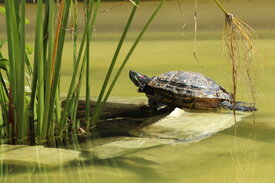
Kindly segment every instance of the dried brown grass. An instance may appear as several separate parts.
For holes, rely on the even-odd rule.
[[[242,81],[249,91],[254,104],[255,106],[256,96],[256,92],[255,88],[256,80],[256,68],[258,64],[258,57],[257,50],[255,44],[255,40],[257,40],[257,35],[254,29],[252,28],[246,23],[234,15],[226,11],[218,0],[215,0],[218,5],[225,14],[225,21],[223,35],[223,39],[225,43],[227,52],[228,58],[232,66],[232,72],[233,94],[233,112],[235,117],[236,112],[235,112],[237,92],[239,81]]]
[[[233,92],[233,96],[234,100],[233,105],[233,109],[235,109],[235,105],[238,85],[239,80],[243,81],[249,90],[254,103],[255,103],[256,97],[255,87],[256,75],[252,72],[255,71],[255,66],[257,55],[256,47],[254,41],[257,37],[255,31],[247,24],[232,14],[227,12],[225,15],[225,23],[223,35],[223,39],[225,43],[227,50],[229,60],[232,65],[232,70]],[[234,114],[235,116],[235,110],[233,110]]]

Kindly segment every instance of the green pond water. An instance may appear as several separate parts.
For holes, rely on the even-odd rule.
[[[257,73],[256,102],[257,112],[250,114],[238,113],[236,127],[231,112],[190,112],[177,109],[170,114],[152,125],[141,130],[139,136],[127,137],[111,137],[93,140],[89,140],[84,143],[76,143],[66,148],[55,149],[41,146],[33,147],[0,145],[0,182],[8,183],[17,182],[65,182],[69,183],[78,182],[154,182],[199,183],[203,182],[216,183],[272,183],[275,179],[274,171],[275,167],[275,84],[275,41],[274,32],[275,28],[274,15],[274,1],[246,0],[241,1],[225,1],[224,5],[252,25],[259,34],[259,38],[256,42],[258,47],[260,66]],[[193,24],[194,2],[190,0],[181,3],[183,15],[179,14],[178,1],[168,2],[157,18],[134,53],[119,80],[112,94],[112,100],[118,102],[137,103],[146,101],[145,95],[137,93],[137,89],[128,78],[128,73],[130,69],[152,76],[171,70],[183,70],[200,72],[215,80],[232,92],[231,67],[223,52],[223,43],[220,38],[223,24],[223,15],[213,2],[199,0],[198,13],[199,26],[198,39],[196,45],[196,54],[200,62],[198,63],[193,56],[194,43],[193,38]],[[93,96],[97,96],[100,87],[115,49],[122,28],[130,7],[129,3],[103,3],[102,10],[111,9],[108,13],[103,13],[99,15],[98,25],[91,50],[91,90]],[[124,58],[140,25],[152,9],[156,2],[148,2],[143,4],[128,38],[123,47],[119,61]],[[61,91],[64,96],[69,83],[72,70],[72,45],[68,39],[64,52],[61,82]],[[245,83],[239,82],[238,100],[252,101]],[[31,35],[33,25],[29,25],[29,45],[34,44]],[[29,5],[29,14],[36,12],[34,7]],[[0,39],[4,38],[4,29],[0,28]],[[32,23],[32,15],[28,16]]]

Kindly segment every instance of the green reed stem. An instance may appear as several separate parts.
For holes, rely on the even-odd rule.
[[[86,74],[87,72],[86,79],[86,95],[85,112],[85,120],[87,124],[87,126],[90,126],[91,122],[90,118],[91,114],[90,107],[90,91],[89,72],[89,59],[90,61],[89,54],[89,47],[87,47],[87,61]],[[91,27],[90,25],[90,30],[92,30],[90,34],[90,38],[91,37],[93,33],[93,28],[95,24],[96,19],[101,2],[101,0],[97,0],[94,12],[92,18]],[[89,39],[89,42],[91,38],[87,39],[87,42]],[[87,37],[89,37],[88,35]],[[89,33],[88,34],[89,36]]]
[[[43,23],[42,14],[42,0],[38,0],[37,2],[36,29],[35,51],[34,56],[34,60],[36,63],[36,68],[34,68],[34,69],[37,74],[37,133],[39,141],[44,140],[46,140],[42,138],[43,124],[44,102],[44,67],[43,48],[43,26],[42,21]]]
[[[77,35],[78,27],[77,20],[78,10],[77,5],[78,7],[77,0],[74,0],[72,15],[73,17],[72,28],[73,44],[73,68],[77,60],[77,37],[78,39]]]
[[[9,109],[10,117],[10,122],[12,127],[12,131],[13,143],[18,139],[18,112],[17,110],[19,106],[17,98],[18,99],[20,92],[20,90],[18,90],[18,86],[19,76],[17,75],[19,72],[19,66],[18,66],[21,59],[20,56],[20,44],[19,36],[18,19],[16,13],[18,14],[19,12],[15,10],[15,6],[14,1],[6,1],[5,6],[6,4],[7,17],[6,15],[7,21],[6,19],[7,24],[8,36],[9,54],[10,68],[10,93],[9,95],[10,99],[9,103],[10,103]],[[21,126],[20,128],[19,126],[20,130],[21,132]]]
[[[67,96],[63,112],[61,116],[61,117],[58,130],[58,135],[61,136],[62,134],[62,130],[64,126],[65,122],[65,119],[67,115],[69,107],[69,104],[73,94],[73,92],[75,88],[75,83],[76,77],[78,70],[80,62],[82,55],[83,50],[85,42],[86,42],[86,38],[88,30],[90,27],[90,23],[91,19],[92,11],[88,11],[87,19],[87,23],[85,28],[84,31],[80,47],[79,49],[77,61],[76,61],[70,85]],[[89,1],[89,6],[92,7],[92,1]]]
[[[14,75],[10,73],[8,78],[9,80],[9,87],[10,89],[8,94],[9,100],[9,106],[8,119],[9,123],[7,126],[7,130],[9,142],[12,142],[12,137],[14,134],[14,127],[13,112],[12,103],[13,103],[12,99],[12,95],[14,92],[12,88],[13,84],[14,86],[13,80],[14,82]],[[9,50],[12,50],[12,44],[11,39],[12,41],[11,30],[10,16],[9,3],[7,2],[5,2],[6,18],[7,35],[8,43],[8,50],[10,66],[10,71],[14,69],[14,66],[12,61],[13,57],[12,52]]]
[[[1,141],[0,139],[0,144],[2,144],[2,140],[4,136],[5,132],[4,125],[5,125],[3,117],[3,115],[0,115],[0,137]],[[3,112],[2,109],[2,105],[0,105],[0,114],[4,113]]]
[[[48,127],[52,127],[50,128],[52,129],[51,134],[55,135],[54,134],[54,129],[55,125],[53,125],[53,121],[54,122],[57,124],[59,124],[59,119],[60,121],[62,111],[61,102],[62,102],[60,98],[60,80],[59,83],[55,97],[55,107],[54,120],[49,121],[52,122],[50,126]]]
[[[1,126],[0,129],[2,128],[3,136],[6,135],[8,136],[9,134],[9,122],[7,114],[8,114],[8,110],[7,106],[8,102],[8,92],[6,91],[7,89],[2,76],[1,71],[0,73],[0,104],[1,112],[0,114],[4,114],[2,115],[0,115],[0,117],[2,121],[0,123]]]
[[[36,24],[35,41],[34,61],[32,78],[31,89],[31,94],[29,114],[29,125],[31,141],[31,144],[35,145],[35,140],[36,134],[39,141],[45,140],[45,130],[46,132],[45,126],[43,122],[44,116],[44,111],[45,109],[44,104],[45,100],[44,91],[45,82],[44,78],[45,78],[44,74],[46,73],[46,67],[44,63],[46,60],[48,34],[47,32],[49,12],[49,4],[48,6],[49,1],[46,0],[44,22],[43,20],[42,11],[43,13],[42,4],[42,0],[38,0],[37,3]],[[37,126],[36,130],[34,129],[35,125],[35,116],[37,119]],[[36,108],[37,105],[37,110]]]
[[[128,31],[133,19],[136,12],[137,6],[133,6],[132,12],[131,13],[129,17],[123,32],[118,44],[114,55],[110,65],[103,84],[98,98],[96,104],[92,117],[92,125],[95,125],[100,114],[100,106],[102,102],[102,99],[106,89],[108,83],[112,72],[118,56],[125,39],[126,35],[127,35]],[[141,0],[137,0],[136,4],[138,5],[140,1]],[[88,130],[90,128],[90,124],[88,124],[87,127]]]
[[[49,11],[49,3],[53,0],[49,0],[45,1],[44,15],[43,22],[43,57],[46,62],[47,58],[47,53],[48,43],[48,39],[49,35],[48,35],[49,19],[49,15],[50,17],[49,13],[50,9]],[[46,72],[46,67],[45,69],[45,74]]]
[[[62,56],[65,40],[66,29],[68,21],[70,5],[73,0],[61,0],[60,7],[60,13],[57,19],[55,19],[55,0],[49,0],[45,2],[45,15],[43,21],[43,0],[37,0],[34,61],[34,67],[33,71],[26,53],[25,26],[26,0],[18,1],[20,2],[5,0],[8,45],[10,66],[9,67],[10,71],[7,75],[9,80],[9,91],[1,83],[0,92],[0,98],[1,104],[0,109],[1,113],[6,113],[0,116],[0,125],[4,124],[5,119],[8,125],[5,130],[9,137],[22,141],[27,137],[29,128],[33,145],[35,142],[35,133],[39,143],[45,141],[48,135],[55,135],[55,125],[57,128],[57,135],[62,136],[68,112],[75,122],[76,113],[82,80],[86,70],[86,94],[85,117],[88,129],[91,124],[95,124],[112,90],[122,71],[143,35],[165,0],[162,1],[148,21],[135,41],[107,90],[109,80],[128,31],[136,12],[137,6],[133,7],[111,62],[99,95],[95,110],[91,122],[90,117],[90,75],[89,71],[90,63],[90,43],[93,33],[92,28],[94,27],[101,0],[97,0],[93,11],[94,0],[87,0],[87,23],[83,35],[78,53],[76,51],[76,35],[74,42],[74,68],[72,78],[63,112],[61,113],[61,109],[59,91],[60,73]],[[30,98],[25,93],[25,63],[27,67],[27,72],[32,75],[31,89],[32,89]],[[28,103],[30,107],[29,111],[25,110]],[[9,101],[9,105],[2,103],[4,101]],[[78,74],[79,73],[78,83],[75,82]],[[1,74],[0,82],[4,82]],[[141,0],[137,0],[136,4],[138,5]],[[36,129],[34,129],[35,123],[37,119]],[[84,57],[82,60],[82,53]]]
[[[87,124],[90,120],[90,74],[89,70],[90,64],[90,35],[91,30],[90,26],[88,30],[87,28],[86,45],[86,52],[84,60],[86,60],[86,96],[85,113],[85,122],[87,122]],[[87,3],[86,5],[86,13],[87,15],[90,10],[91,12],[93,11],[93,7],[89,7]],[[94,0],[89,0],[93,2],[91,3],[94,4]],[[88,21],[88,19],[85,20]]]
[[[86,61],[86,95],[85,99],[86,97],[85,112],[85,119],[86,123],[89,123],[90,119],[90,71],[89,73],[90,62],[89,57],[90,59],[89,48],[89,43],[87,43],[86,48],[88,51],[87,50]],[[90,42],[89,33],[87,36],[87,42]]]
[[[77,63],[77,33],[78,29],[77,18],[78,10],[77,6],[78,6],[77,0],[73,0],[72,10],[71,12],[72,16],[71,29],[71,35],[73,43],[73,69],[75,66],[76,61]],[[68,116],[72,117],[71,118],[71,123],[74,124],[76,117],[76,109],[78,101],[77,97],[75,96],[77,95],[75,92],[71,99],[68,110]]]
[[[75,100],[75,104],[73,110],[72,119],[73,125],[76,125],[77,121],[76,121],[78,106],[80,94],[82,83],[84,70],[85,68],[86,62],[83,62],[82,64],[80,73],[79,78],[76,89],[75,90],[75,96],[74,94]]]
[[[57,85],[59,81],[60,70],[61,66],[62,55],[65,38],[65,30],[66,29],[62,28],[67,26],[69,11],[69,9],[71,1],[68,2],[70,3],[66,3],[65,14],[64,12],[62,27],[60,34],[60,38],[58,42],[58,47],[56,59],[54,75],[53,78],[54,78],[52,88],[52,93],[51,100],[53,96],[54,98],[56,94]],[[64,114],[68,112],[65,110],[64,110],[60,117],[59,126],[58,135],[61,135],[62,129],[64,126],[65,117]],[[52,107],[49,109],[53,110],[53,100],[50,102],[52,102],[50,106]],[[78,69],[77,66],[74,71]],[[72,86],[74,83],[69,86],[72,87]],[[49,113],[50,116],[53,113]],[[51,117],[48,119],[51,120]]]
[[[80,93],[82,84],[83,76],[85,67],[87,63],[87,62],[84,61],[87,60],[87,53],[85,53],[89,50],[86,49],[84,54],[84,58],[82,64],[79,76],[78,82],[75,89],[74,93],[75,103],[72,113],[72,121],[74,126],[76,122],[76,121],[78,105],[79,101]],[[85,116],[86,114],[86,105],[85,107]],[[84,103],[87,105],[87,102]]]
[[[53,56],[54,36],[54,18],[55,20],[54,13],[55,15],[54,6],[55,5],[54,0],[50,0],[47,2],[48,6],[48,26],[45,26],[45,30],[48,37],[47,61],[44,63],[46,64],[45,69],[45,103],[43,121],[43,129],[46,129],[43,131],[42,138],[44,139],[47,137],[46,136],[49,132],[49,130],[52,124],[50,119],[49,121],[49,114],[50,110],[49,108],[50,104],[51,88],[51,81],[52,71]]]
[[[18,113],[18,119],[21,121],[18,121],[18,140],[22,140],[27,137],[27,131],[28,125],[25,114],[25,66],[25,14],[26,4],[26,0],[21,0],[21,9],[20,7],[21,13],[20,22],[19,26],[20,26],[19,32],[20,38],[20,59],[17,64],[18,66],[18,100],[19,98],[18,105],[18,109],[17,107]]]
[[[159,11],[160,9],[163,5],[165,1],[166,0],[162,0],[155,10],[146,23],[140,33],[132,46],[123,62],[117,72],[106,94],[103,100],[103,101],[100,106],[99,110],[99,114],[101,113],[115,85],[120,75],[128,61],[135,49],[139,42],[149,26],[152,22],[155,17]],[[96,120],[98,120],[99,116],[98,115]]]

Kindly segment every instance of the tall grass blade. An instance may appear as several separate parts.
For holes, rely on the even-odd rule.
[[[79,76],[78,82],[75,89],[73,97],[74,103],[71,116],[72,124],[75,125],[77,118],[76,120],[77,114],[78,106],[80,94],[82,83],[84,71],[85,67],[87,62],[83,61],[82,64]],[[85,52],[84,56],[85,54],[84,60],[86,60],[86,58],[87,54]],[[85,110],[85,115],[86,113],[86,109]],[[86,108],[86,106],[84,107]]]
[[[52,69],[54,69],[54,73],[52,78],[51,89],[51,93],[49,109],[48,120],[50,123],[52,120],[53,112],[54,108],[55,100],[57,93],[59,78],[61,65],[63,49],[65,40],[65,35],[66,31],[65,29],[67,26],[69,14],[69,10],[71,2],[71,0],[67,1],[65,1],[63,0],[61,6],[64,6],[64,11],[60,12],[59,17],[60,24],[59,24],[57,28],[59,33],[58,35],[56,34],[53,55]]]
[[[123,44],[128,31],[133,19],[136,12],[137,6],[134,5],[123,32],[118,44],[115,52],[108,70],[102,86],[101,89],[100,93],[98,97],[94,112],[93,111],[92,120],[92,121],[93,126],[96,122],[100,113],[100,106],[108,83],[112,72],[118,56],[120,52],[121,48]],[[137,0],[136,3],[138,5],[140,1],[141,0]],[[88,124],[87,127],[88,130],[90,128],[90,124]]]
[[[85,121],[88,122],[90,121],[90,74],[89,70],[90,72],[89,66],[90,68],[90,35],[91,29],[90,27],[87,29],[86,44],[86,53],[84,59],[85,61],[86,59],[86,96],[85,115]],[[90,10],[92,13],[93,9],[93,6],[91,7],[88,6],[88,2],[86,0],[86,14],[88,14]],[[94,0],[89,0],[93,2],[91,3],[94,4]],[[89,22],[87,26],[91,26],[90,25]],[[86,20],[87,21],[88,21],[87,17]],[[85,62],[84,60],[83,62]],[[87,25],[87,22],[86,23]]]
[[[8,133],[9,131],[9,127],[8,110],[8,102],[9,104],[8,98],[9,94],[8,93],[8,89],[5,83],[1,70],[6,70],[7,75],[8,75],[8,71],[9,69],[8,64],[8,60],[4,59],[2,56],[1,51],[0,54],[0,64],[2,65],[0,68],[0,103],[1,111],[2,127],[0,127],[1,128],[3,128],[3,137],[7,136],[8,138],[10,134]],[[3,64],[4,61],[7,65]],[[1,49],[1,44],[0,47]]]
[[[14,1],[6,1],[5,5],[7,14],[6,18],[7,28],[9,53],[10,69],[10,76],[9,80],[10,86],[9,85],[10,90],[9,97],[9,105],[10,121],[12,128],[12,132],[13,142],[11,143],[16,143],[16,142],[18,138],[18,113],[17,109],[18,105],[18,96],[20,92],[20,90],[18,90],[18,82],[19,76],[18,78],[17,73],[19,73],[18,62],[20,59],[20,47],[19,35],[18,28],[19,30],[18,23],[18,16],[20,16],[15,14],[20,12],[16,11],[15,10],[15,6]]]
[[[31,137],[31,144],[40,143],[55,135],[60,136],[67,135],[71,132],[77,132],[70,128],[79,126],[76,121],[78,102],[83,78],[86,77],[86,91],[85,120],[88,128],[97,121],[102,110],[108,98],[120,75],[143,35],[161,7],[165,0],[162,0],[139,34],[132,46],[110,85],[111,76],[119,54],[136,12],[140,0],[131,1],[134,5],[129,16],[104,80],[95,109],[91,121],[90,100],[90,74],[89,70],[90,66],[90,47],[93,33],[93,29],[101,2],[101,0],[86,0],[86,25],[79,49],[77,51],[77,19],[74,20],[74,25],[76,29],[74,33],[74,68],[71,81],[63,111],[61,111],[60,96],[60,74],[65,37],[71,5],[72,1],[77,6],[77,0],[60,0],[57,18],[55,18],[55,12],[56,4],[55,0],[51,0],[45,1],[45,7],[42,0],[36,0],[37,9],[36,16],[34,59],[33,68],[28,57],[25,34],[26,14],[26,0],[14,1],[6,0],[5,3],[9,61],[10,64],[4,76],[0,73],[0,114],[4,113],[0,117],[0,135],[10,137],[12,143],[23,143],[29,133]],[[25,90],[25,85],[31,86],[31,92],[30,96]],[[7,86],[4,82],[6,74],[9,82]],[[74,125],[69,123],[74,121]],[[67,117],[71,118],[70,122]],[[32,82],[28,81],[32,78]],[[4,130],[2,126],[6,126]]]
[[[0,136],[2,135],[3,138],[3,140],[5,136],[9,136],[9,130],[8,115],[7,117],[8,111],[7,105],[8,103],[8,93],[5,88],[5,84],[1,73],[0,71],[0,109],[0,115],[0,131],[2,131],[2,134],[1,133]],[[1,145],[1,141],[0,143]]]
[[[9,105],[8,119],[9,123],[7,126],[8,139],[10,143],[14,143],[12,137],[13,139],[14,133],[14,119],[13,114],[14,112],[12,106],[13,101],[12,100],[12,94],[14,93],[14,89],[13,91],[12,88],[14,80],[14,75],[9,74],[8,81],[9,79],[9,87],[10,89],[8,94],[9,100]],[[10,42],[8,42],[8,53],[10,61],[10,70],[14,69],[14,66],[12,61],[10,60],[13,59],[13,55],[11,51],[9,50],[12,50],[12,41],[11,43],[12,37],[11,28],[9,8],[9,2],[5,2],[6,18],[7,37],[8,40],[10,40]]]
[[[77,60],[77,43],[78,35],[77,37],[78,27],[77,21],[78,15],[77,17],[78,13],[78,7],[77,9],[78,4],[77,0],[75,0],[73,1],[72,14],[71,12],[72,16],[71,31],[71,35],[73,42],[73,68]]]
[[[2,115],[0,115],[0,139],[5,139],[3,138],[5,135],[5,130],[4,126],[5,126],[4,120]],[[2,111],[2,107],[0,104],[0,114],[4,113]],[[2,144],[1,140],[0,142],[0,146]]]
[[[43,126],[44,106],[44,86],[44,70],[43,43],[43,26],[42,21],[43,23],[42,10],[42,0],[38,0],[37,3],[36,27],[36,36],[35,45],[34,60],[36,63],[34,72],[37,73],[37,124],[37,134],[39,142],[46,140],[43,136]],[[33,91],[35,90],[34,88]],[[30,101],[33,102],[35,101]]]
[[[86,95],[85,112],[85,120],[87,125],[90,126],[91,121],[90,118],[91,114],[90,107],[90,87],[89,76],[90,78],[89,71],[89,59],[90,61],[89,54],[89,48],[88,44],[86,48],[87,50],[87,58],[86,77]],[[97,0],[96,6],[92,17],[92,21],[91,23],[90,30],[93,30],[98,12],[98,10],[100,6],[101,0]],[[87,34],[87,41],[90,41],[91,37],[93,32]]]
[[[117,72],[106,94],[102,102],[99,106],[98,112],[95,117],[95,121],[93,121],[93,125],[96,125],[96,121],[98,120],[99,116],[103,109],[112,91],[112,90],[116,83],[120,75],[128,61],[135,49],[145,32],[163,5],[165,1],[166,0],[162,0],[155,10],[146,23],[140,33],[132,46],[123,62]]]
[[[47,44],[48,46],[47,53],[47,57],[45,69],[45,103],[43,121],[43,129],[45,129],[42,134],[42,138],[46,138],[46,136],[49,132],[49,130],[52,124],[49,120],[49,116],[50,108],[49,110],[50,100],[51,82],[52,72],[53,54],[54,34],[54,13],[55,15],[54,8],[54,4],[55,6],[54,0],[50,0],[47,2],[48,8],[48,26],[44,26],[44,28],[48,38]],[[45,46],[45,42],[47,41],[44,41],[44,46]],[[46,50],[45,48],[43,49]]]
[[[35,115],[36,113],[35,108],[36,103],[37,105],[38,99],[36,102],[36,98],[38,95],[38,91],[37,87],[38,83],[38,68],[39,62],[43,62],[43,60],[41,60],[41,55],[43,52],[41,54],[41,34],[42,8],[41,4],[42,4],[40,0],[37,1],[36,20],[35,39],[34,58],[33,70],[31,86],[31,95],[29,111],[30,111],[29,121],[29,125],[31,144],[34,145],[35,143],[35,138],[37,134],[38,136],[39,123],[37,123],[37,127],[35,130]],[[41,121],[41,119],[42,118],[37,115],[37,120],[39,117]],[[41,111],[40,112],[39,114],[41,114]],[[41,107],[39,109],[41,110]]]
[[[75,64],[77,61],[77,42],[78,36],[77,37],[78,28],[77,19],[78,11],[78,7],[77,9],[78,4],[77,0],[73,0],[73,4],[71,8],[71,37],[73,45],[73,67],[71,68],[74,68]],[[75,92],[70,102],[68,112],[68,116],[72,117],[71,118],[71,123],[74,123],[75,119],[76,112],[75,112],[77,104],[78,99],[77,99],[76,95],[77,95]]]
[[[90,29],[90,24],[92,15],[92,11],[88,11],[87,17],[87,24],[86,24],[82,39],[80,47],[78,53],[77,61],[76,61],[72,77],[66,100],[64,107],[64,109],[61,117],[59,126],[58,131],[58,133],[61,137],[62,133],[62,130],[64,126],[65,122],[65,119],[67,115],[69,107],[69,104],[71,100],[73,93],[75,89],[76,78],[79,67],[80,61],[82,56],[83,48],[84,50],[84,45],[86,41],[86,37],[88,32],[89,27]],[[90,8],[93,5],[91,0],[89,4]]]
[[[20,11],[21,9],[20,26],[19,32],[20,38],[20,60],[17,61],[18,73],[18,81],[17,79],[18,85],[18,108],[17,106],[18,114],[18,124],[18,140],[22,140],[27,137],[28,122],[27,120],[25,104],[25,53],[26,55],[25,46],[25,18],[26,4],[26,0],[21,0],[21,4]],[[20,3],[15,3],[18,4]]]
[[[3,114],[4,115],[0,115],[2,120],[0,130],[2,127],[3,131],[3,137],[8,136],[6,137],[10,137],[9,130],[9,122],[7,114],[8,114],[8,105],[7,107],[8,101],[8,92],[5,84],[1,72],[0,73],[0,78],[1,82],[0,87],[0,100],[1,114]]]

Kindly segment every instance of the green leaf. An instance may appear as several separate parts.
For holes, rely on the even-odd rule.
[[[25,23],[27,26],[30,22],[26,17],[25,19]]]
[[[25,50],[28,55],[31,55],[33,52],[33,48],[31,46],[27,45],[26,46]]]
[[[1,14],[6,15],[6,11],[4,7],[0,7],[0,13],[3,13]]]
[[[0,49],[3,49],[2,48],[3,46],[6,41],[7,40],[4,40],[0,41]],[[1,50],[0,50],[0,59],[4,57],[3,56]]]
[[[0,50],[2,48],[5,42],[7,42],[7,40],[1,40],[0,43]]]
[[[0,7],[0,13],[4,15],[5,16],[6,15],[6,11],[4,7]],[[29,19],[25,18],[25,23],[27,26],[30,22]]]
[[[8,70],[7,69],[8,66],[9,68],[9,63],[7,59],[4,58],[0,58],[0,69]]]

